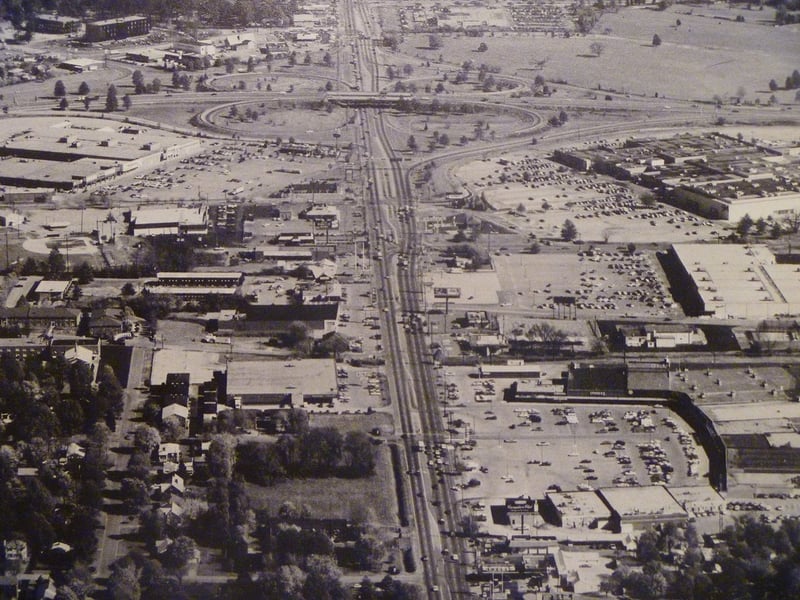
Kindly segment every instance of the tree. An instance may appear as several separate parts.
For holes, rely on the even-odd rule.
[[[405,63],[407,64],[404,64],[402,69],[405,76],[408,77],[413,73],[413,67],[411,64]]]
[[[142,424],[137,427],[134,433],[134,448],[148,455],[158,448],[161,443],[160,433],[153,427]]]
[[[323,61],[324,66],[329,67],[333,66],[333,60],[331,55],[329,52],[325,52],[323,56],[322,63]]]
[[[122,560],[112,566],[112,571],[108,583],[108,592],[111,600],[140,600],[142,596],[141,589],[139,582],[139,574],[138,570],[131,560]]]
[[[770,91],[777,91],[779,88],[779,86],[775,79],[771,79],[769,83],[769,87]]]
[[[234,450],[236,445],[235,438],[228,434],[216,435],[212,440],[207,453],[207,461],[209,472],[212,477],[222,478],[228,480],[232,477],[234,462]]]
[[[736,230],[738,234],[744,237],[749,234],[754,224],[753,220],[749,214],[745,214],[740,220],[737,225]]]
[[[651,192],[646,192],[641,195],[639,199],[642,206],[646,208],[654,208],[657,204],[656,197]]]
[[[598,57],[602,54],[605,49],[605,45],[602,42],[596,41],[590,44],[590,49],[593,54]]]
[[[62,80],[56,80],[54,87],[54,96],[58,98],[62,98],[66,96],[66,86]]]
[[[160,91],[162,84],[161,80],[158,78],[154,78],[151,83],[150,87],[150,91],[154,94],[156,94]]]
[[[417,151],[418,147],[417,141],[413,135],[410,135],[407,141],[407,146],[410,151],[415,152]]]
[[[657,47],[661,45],[662,41],[659,35],[658,34],[654,34],[652,40],[652,45],[653,47]]]
[[[59,279],[64,276],[66,269],[66,263],[64,258],[57,248],[53,248],[48,256],[47,263],[47,276],[52,279]]]
[[[102,370],[99,379],[96,397],[99,405],[105,405],[117,419],[122,414],[124,395],[123,389],[115,375],[113,368],[109,365],[105,365]]]
[[[117,90],[113,83],[108,86],[105,105],[105,110],[108,112],[113,112],[119,109],[119,103],[117,95]]]
[[[431,50],[436,50],[442,47],[442,41],[439,36],[435,34],[431,34],[428,38],[428,45]]]
[[[90,93],[90,88],[87,82],[86,81],[82,81],[79,86],[78,90],[78,94],[84,96]]]
[[[129,94],[125,94],[122,99],[122,102],[124,110],[127,111],[132,107],[132,100],[130,95]]]
[[[194,540],[186,536],[179,536],[173,542],[166,551],[164,558],[164,565],[174,570],[180,579],[184,575],[190,561],[194,559],[197,552],[197,546]]]
[[[140,89],[144,90],[144,76],[142,72],[137,69],[132,74],[132,82],[135,89],[138,94]]]
[[[578,238],[578,232],[576,226],[571,220],[567,219],[563,223],[561,231],[561,236],[562,240],[567,241],[572,241]]]
[[[87,112],[90,108],[90,105],[92,101],[92,98],[86,95],[83,99],[83,104]]]
[[[374,470],[375,464],[375,456],[372,441],[367,434],[362,431],[351,431],[346,434],[344,442],[344,449],[345,463],[348,474],[353,477],[364,477],[371,474]]]
[[[59,109],[63,111],[67,110],[69,106],[69,103],[66,97],[62,97],[59,102]]]
[[[558,329],[547,323],[536,323],[528,330],[527,335],[529,339],[539,341],[552,356],[556,356],[560,351],[567,338],[566,332]]]
[[[147,486],[142,480],[134,478],[124,478],[121,483],[120,492],[123,502],[123,506],[130,514],[134,514],[147,505],[149,501],[149,494]]]
[[[131,282],[127,282],[121,287],[121,292],[122,296],[133,296],[136,292],[135,288]]]
[[[800,210],[792,210],[784,216],[783,222],[787,227],[791,233],[795,234],[800,232]]]

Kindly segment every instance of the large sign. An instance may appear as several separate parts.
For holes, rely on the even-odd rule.
[[[461,289],[456,287],[434,287],[434,297],[447,299],[452,298],[460,298],[461,294]]]

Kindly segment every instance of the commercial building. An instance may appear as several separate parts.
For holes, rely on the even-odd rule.
[[[634,492],[628,487],[614,488],[603,488],[597,491],[599,495],[608,507],[611,513],[609,525],[613,531],[624,533],[646,529],[655,525],[667,523],[683,523],[687,521],[689,516],[686,510],[681,506],[664,486],[654,485],[637,487]]]
[[[150,18],[146,16],[137,16],[139,15],[97,21],[86,23],[85,39],[89,42],[98,42],[121,39],[148,34],[151,28]]]
[[[800,312],[800,279],[797,265],[778,264],[775,256],[765,245],[746,245],[674,244],[669,251],[671,274],[677,287],[683,291],[684,297],[680,299],[687,314],[724,318],[737,318],[760,319]]]
[[[550,522],[558,526],[568,528],[579,528],[604,529],[609,523],[612,515],[610,509],[600,498],[595,491],[571,491],[567,492],[547,492],[542,507],[543,516]]]
[[[202,204],[193,206],[170,208],[151,208],[138,210],[130,214],[129,221],[129,231],[131,235],[146,237],[163,235],[201,237],[208,235],[208,205]]]
[[[65,300],[69,297],[74,287],[74,281],[70,280],[65,281],[45,280],[40,280],[34,287],[28,297],[37,302],[52,302]]]
[[[227,394],[234,399],[234,406],[249,409],[273,408],[277,406],[291,406],[303,403],[323,404],[332,402],[339,395],[336,377],[336,365],[334,359],[306,359],[298,361],[236,361],[228,364]]]
[[[559,150],[554,153],[554,159],[577,170],[599,172],[619,179],[633,181],[655,190],[665,201],[700,215],[715,219],[738,221],[746,214],[755,219],[797,211],[800,200],[800,153],[796,144],[781,147],[756,140],[748,141],[717,133],[702,135],[681,135],[665,139],[630,139],[620,147],[600,146],[588,149]]]
[[[676,323],[654,323],[652,324],[621,324],[617,326],[617,332],[621,339],[622,344],[627,348],[654,349],[675,348],[679,346],[706,346],[706,339],[704,333],[697,327],[692,325]]]
[[[179,139],[173,134],[144,127],[134,127],[89,117],[40,117],[17,117],[3,122],[2,130],[3,143],[0,147],[0,184],[22,188],[46,188],[66,191],[83,187],[135,170],[155,167],[166,161],[189,155],[201,150],[201,141],[194,139]]]

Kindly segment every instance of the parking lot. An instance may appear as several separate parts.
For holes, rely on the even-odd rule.
[[[709,463],[701,447],[696,444],[688,425],[667,408],[638,405],[599,405],[507,403],[501,399],[503,390],[512,380],[495,380],[491,383],[470,377],[470,369],[451,368],[441,371],[441,389],[448,401],[444,409],[452,430],[454,443],[472,439],[477,442],[473,450],[458,449],[456,460],[475,468],[461,475],[461,484],[475,478],[481,485],[461,488],[458,496],[465,501],[479,501],[487,506],[485,514],[489,516],[489,505],[503,503],[504,498],[524,495],[541,498],[548,489],[572,490],[616,486],[648,485],[652,483],[675,485],[704,485]],[[559,365],[548,363],[549,377],[558,375]]]

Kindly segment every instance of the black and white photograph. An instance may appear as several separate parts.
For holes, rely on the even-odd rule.
[[[800,0],[0,0],[0,600],[797,600],[800,596]]]

